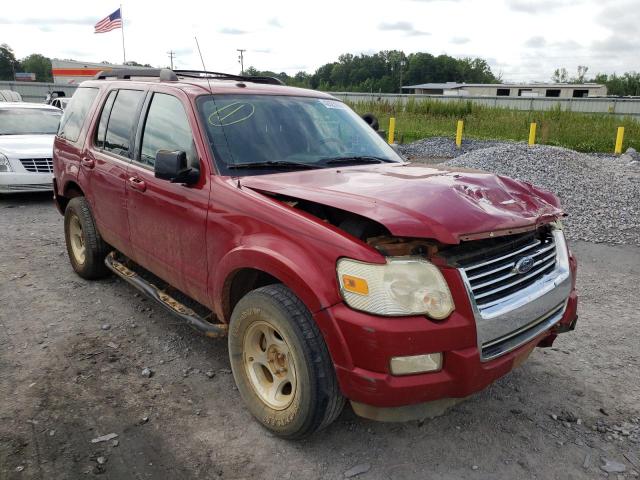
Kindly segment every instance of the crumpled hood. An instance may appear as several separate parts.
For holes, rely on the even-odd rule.
[[[381,223],[395,236],[435,239],[443,243],[458,243],[467,237],[483,234],[490,235],[552,221],[563,215],[557,196],[527,183],[487,173],[449,170],[409,164],[384,164],[290,172],[241,178],[241,184],[252,189],[311,201],[342,209]]]
[[[41,134],[43,135],[0,135],[0,152],[10,158],[52,158],[53,144],[55,135]]]

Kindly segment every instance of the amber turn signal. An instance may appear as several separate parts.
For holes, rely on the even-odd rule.
[[[354,293],[364,295],[368,295],[369,289],[367,281],[361,278],[346,274],[342,276],[342,282],[344,290]]]

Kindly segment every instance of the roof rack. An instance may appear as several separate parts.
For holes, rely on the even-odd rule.
[[[286,85],[279,79],[274,77],[264,76],[248,76],[201,70],[173,70],[166,68],[159,69],[155,68],[115,68],[101,71],[93,78],[103,80],[108,78],[129,79],[132,77],[147,77],[158,78],[162,81],[178,81],[178,76],[182,77],[201,79],[225,79],[275,85]]]
[[[204,79],[208,78],[219,79],[226,79],[259,83],[277,85],[286,85],[280,79],[268,76],[250,76],[230,74],[226,73],[201,70],[173,70],[177,75],[190,78],[200,78]]]

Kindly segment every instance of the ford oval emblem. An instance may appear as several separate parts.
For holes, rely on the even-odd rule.
[[[535,261],[532,256],[527,256],[520,259],[516,262],[514,267],[514,271],[519,274],[524,274],[528,272],[533,268]]]

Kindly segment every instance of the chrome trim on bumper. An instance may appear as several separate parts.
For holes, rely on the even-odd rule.
[[[571,278],[567,246],[562,231],[554,229],[553,234],[556,247],[556,261],[555,268],[541,277],[534,283],[480,310],[474,297],[467,274],[463,268],[459,268],[475,318],[479,353],[481,361],[488,361],[515,349],[531,340],[554,325],[562,318],[571,290]]]

